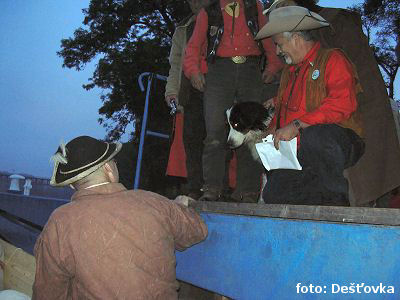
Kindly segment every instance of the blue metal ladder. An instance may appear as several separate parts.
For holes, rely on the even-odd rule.
[[[146,94],[144,111],[142,121],[141,132],[139,144],[139,148],[136,167],[134,185],[134,189],[138,189],[139,187],[141,167],[145,135],[149,135],[167,139],[169,138],[169,135],[164,134],[157,132],[146,130],[147,124],[148,112],[150,92],[153,79],[155,78],[157,79],[166,81],[167,77],[165,76],[148,72],[144,72],[139,76],[138,80],[139,86],[142,92],[146,91],[143,84],[143,78],[148,75],[148,80]]]

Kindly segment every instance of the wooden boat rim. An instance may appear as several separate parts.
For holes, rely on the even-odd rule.
[[[340,223],[366,224],[375,225],[400,226],[400,210],[391,208],[350,207],[320,206],[294,205],[268,204],[239,203],[221,202],[212,202],[198,201],[190,205],[200,213],[212,213],[229,214],[263,217],[302,220],[320,221]]]

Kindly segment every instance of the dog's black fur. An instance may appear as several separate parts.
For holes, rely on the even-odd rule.
[[[230,128],[228,139],[227,141],[231,148],[236,148],[246,143],[253,143],[260,142],[263,137],[265,137],[265,133],[274,115],[274,107],[266,108],[261,104],[256,102],[242,102],[234,105],[226,112],[228,123]]]

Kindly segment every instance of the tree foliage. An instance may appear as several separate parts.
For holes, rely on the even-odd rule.
[[[354,7],[362,16],[363,27],[369,40],[370,44],[373,48],[376,60],[383,71],[386,84],[391,98],[394,98],[394,82],[399,68],[400,60],[400,8],[398,0],[365,0],[363,4]]]
[[[167,74],[169,67],[168,61],[171,39],[177,22],[189,14],[190,10],[188,5],[181,0],[91,0],[89,7],[83,10],[84,16],[83,26],[75,30],[73,37],[61,40],[61,49],[58,53],[64,60],[63,67],[73,68],[79,71],[92,61],[98,61],[93,75],[84,88],[89,90],[97,86],[104,91],[101,98],[103,104],[99,111],[100,116],[99,121],[107,130],[108,134],[107,139],[116,140],[124,133],[126,125],[133,121],[139,121],[143,111],[145,95],[140,91],[137,81],[140,74],[144,72]]]
[[[99,121],[107,130],[108,134],[107,139],[116,140],[124,133],[127,124],[134,121],[138,124],[143,111],[145,94],[141,92],[137,83],[138,76],[143,72],[152,72],[166,75],[169,69],[168,58],[172,36],[177,23],[190,13],[189,6],[181,0],[91,0],[88,8],[83,9],[84,16],[83,25],[75,31],[73,37],[61,40],[61,49],[58,53],[64,60],[63,67],[72,68],[79,71],[92,61],[98,62],[93,75],[83,87],[88,90],[97,87],[104,91],[101,98],[103,104],[99,111],[100,116]],[[394,80],[398,70],[400,58],[400,21],[398,0],[366,0],[356,8],[362,16],[364,29],[374,50],[378,63],[383,71],[390,97],[394,96]],[[314,4],[319,1],[302,1]]]

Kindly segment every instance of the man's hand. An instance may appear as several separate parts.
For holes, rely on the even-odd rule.
[[[293,123],[290,123],[284,127],[277,130],[275,132],[273,135],[274,145],[277,150],[279,150],[279,141],[289,141],[291,140],[299,134],[299,129],[296,128]]]
[[[203,74],[201,73],[196,73],[198,74],[193,74],[190,79],[192,86],[198,90],[202,92],[204,91],[205,83],[205,78]]]
[[[176,99],[177,97],[177,95],[173,94],[171,95],[169,95],[165,97],[165,100],[168,105],[170,105],[171,100]]]
[[[184,195],[180,195],[175,198],[174,203],[182,205],[188,207],[190,203],[197,201],[189,197]]]
[[[275,79],[275,75],[270,72],[266,69],[263,71],[262,78],[264,83],[267,84],[272,83]]]

